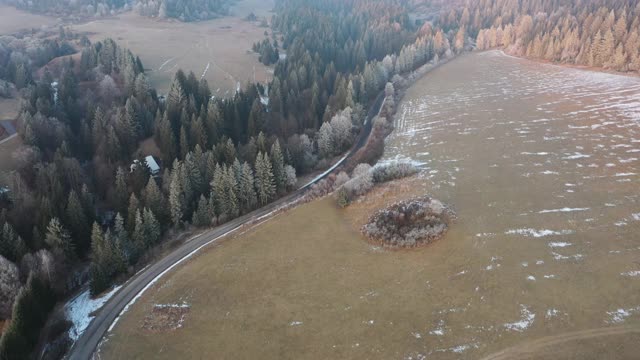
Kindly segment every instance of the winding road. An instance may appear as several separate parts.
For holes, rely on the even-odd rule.
[[[73,346],[68,355],[69,360],[82,360],[92,358],[94,352],[110,328],[126,307],[151,285],[157,279],[202,248],[229,234],[249,222],[267,216],[285,205],[300,199],[311,186],[324,178],[352,156],[366,143],[372,128],[372,119],[379,114],[384,99],[384,92],[381,92],[378,96],[369,110],[364,126],[355,144],[348,153],[329,169],[296,191],[263,207],[203,233],[191,239],[160,260],[141,271],[126,282],[117,293],[110,298]]]

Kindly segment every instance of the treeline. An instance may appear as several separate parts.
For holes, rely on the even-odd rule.
[[[7,3],[21,9],[50,15],[84,17],[104,17],[133,9],[137,13],[144,16],[164,18],[174,18],[185,22],[206,20],[222,16],[228,15],[230,6],[233,4],[234,0],[103,0],[99,1],[93,0],[3,0]]]
[[[233,2],[232,0],[138,0],[134,2],[133,8],[139,15],[163,18],[175,18],[184,21],[197,21],[210,19],[229,14],[229,8]]]
[[[469,7],[464,9],[459,14],[459,21],[467,21],[472,29],[477,32],[477,45],[479,49],[503,48],[511,54],[558,62],[598,67],[620,71],[640,71],[640,3],[632,0],[599,0],[565,1],[558,0],[513,2],[500,0],[484,0],[469,3]]]

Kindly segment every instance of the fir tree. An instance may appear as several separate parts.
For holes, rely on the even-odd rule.
[[[261,205],[265,205],[274,197],[276,188],[271,163],[267,155],[260,152],[256,160],[255,183],[258,198]]]

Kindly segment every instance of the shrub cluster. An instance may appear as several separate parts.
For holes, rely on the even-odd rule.
[[[428,244],[442,237],[447,230],[450,222],[454,216],[453,212],[437,200],[425,196],[399,202],[379,211],[372,215],[367,224],[363,226],[362,230],[366,236],[375,241],[381,242],[383,246],[392,247],[414,247]]]
[[[386,182],[402,178],[411,176],[418,173],[418,168],[414,165],[410,163],[406,162],[390,162],[392,163],[387,163],[376,166],[372,169],[373,182],[377,184]]]

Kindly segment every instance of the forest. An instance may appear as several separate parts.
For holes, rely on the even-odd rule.
[[[0,78],[20,90],[23,101],[17,127],[24,146],[17,155],[21,164],[11,177],[9,197],[0,203],[0,289],[0,319],[11,319],[0,340],[0,359],[28,359],[52,305],[75,291],[87,279],[93,295],[100,294],[148,262],[148,251],[187,228],[215,226],[268,203],[294,189],[299,176],[326,168],[336,156],[349,149],[363,125],[365,110],[396,75],[408,73],[427,63],[462,52],[475,42],[479,49],[502,48],[517,55],[624,71],[637,71],[640,6],[631,1],[527,1],[493,0],[467,1],[466,6],[444,7],[433,21],[410,20],[414,4],[394,0],[279,0],[271,24],[275,36],[255,45],[265,63],[274,64],[274,79],[267,84],[248,84],[231,98],[213,98],[210,84],[191,73],[177,71],[168,94],[161,95],[149,85],[141,59],[109,38],[95,43],[64,30],[44,40],[0,37]],[[145,164],[141,143],[151,141],[157,146],[161,172],[155,175]],[[194,8],[185,13],[178,9],[188,2],[165,5],[157,8],[186,21],[199,12]],[[35,2],[22,5],[41,11],[60,2]],[[151,16],[157,3],[145,2]],[[117,2],[104,5],[110,9],[126,6]],[[27,307],[38,311],[26,315]],[[33,297],[52,300],[36,302]]]

